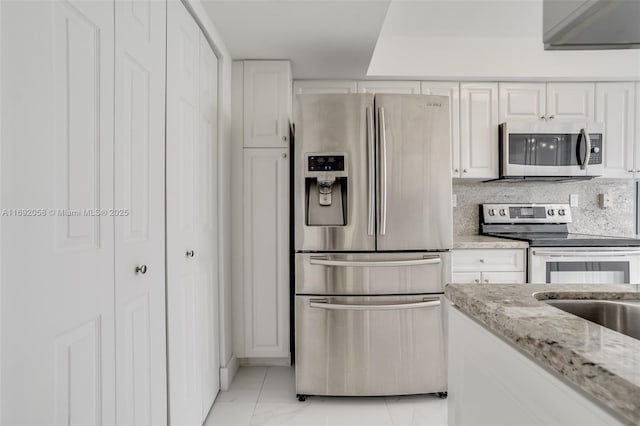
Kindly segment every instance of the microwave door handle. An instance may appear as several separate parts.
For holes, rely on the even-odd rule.
[[[585,170],[589,162],[591,154],[591,140],[586,128],[581,128],[580,132],[583,136],[586,143],[586,151],[583,163],[579,166],[581,170]]]

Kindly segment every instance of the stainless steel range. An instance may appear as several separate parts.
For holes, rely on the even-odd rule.
[[[528,256],[528,283],[551,283],[582,284],[589,283],[636,284],[640,283],[640,239],[572,233],[568,232],[568,224],[572,221],[570,205],[566,204],[483,204],[480,208],[480,234],[525,241],[529,243]]]
[[[295,218],[295,340],[296,388],[300,401],[308,395],[386,395],[447,392],[443,289],[451,275],[452,222],[448,98],[436,96],[405,95],[298,95],[295,152],[294,200]]]

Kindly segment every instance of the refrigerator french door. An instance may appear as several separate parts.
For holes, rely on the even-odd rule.
[[[294,153],[295,313],[296,385],[300,400],[307,395],[389,395],[446,391],[444,324],[441,301],[444,284],[450,280],[450,249],[452,245],[450,155],[448,98],[435,96],[350,94],[346,95],[300,95],[297,100],[296,127]]]

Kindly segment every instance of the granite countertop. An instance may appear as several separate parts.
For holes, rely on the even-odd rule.
[[[545,293],[546,299],[640,299],[640,285],[589,285],[501,284],[478,285],[450,284],[445,287],[445,294],[460,310],[515,347],[593,397],[597,401],[614,411],[628,424],[640,424],[640,341],[557,309],[533,297],[533,293]]]
[[[453,247],[455,249],[480,249],[503,248],[528,248],[528,242],[515,240],[482,235],[464,235],[462,236],[454,236]]]

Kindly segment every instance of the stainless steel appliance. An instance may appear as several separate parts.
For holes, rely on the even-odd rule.
[[[567,224],[572,222],[569,204],[482,204],[481,209],[481,234],[526,241],[529,243],[528,264],[528,283],[539,283],[587,284],[591,283],[634,284],[640,283],[640,239],[570,233]]]
[[[517,121],[502,123],[500,127],[500,150],[499,154],[500,172],[500,179],[564,180],[590,179],[603,173],[603,125],[599,123],[575,122],[555,122],[551,120]]]
[[[451,190],[448,97],[408,95],[298,95],[294,151],[295,299],[296,390],[301,401],[308,395],[387,395],[437,392],[446,397],[445,333],[443,311],[443,285],[451,279],[450,250],[452,245]]]
[[[595,50],[640,48],[640,0],[625,0],[619,1],[599,0],[569,1],[543,0],[543,39],[546,50]]]

